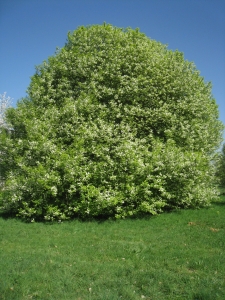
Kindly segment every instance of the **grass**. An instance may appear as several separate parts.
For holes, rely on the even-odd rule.
[[[168,299],[212,300],[225,299],[225,196],[221,196],[221,201],[213,204],[211,208],[198,210],[185,210],[142,219],[98,222],[97,221],[87,222],[74,221],[48,225],[41,223],[24,223],[19,220],[0,217],[0,299],[8,300],[15,299],[41,299],[68,300],[72,299],[83,300],[87,299],[106,300],[126,299],[130,300],[141,299],[163,300]]]

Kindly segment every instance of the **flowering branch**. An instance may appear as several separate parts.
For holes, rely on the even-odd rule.
[[[4,94],[0,94],[0,128],[5,126],[6,125],[5,120],[5,113],[6,109],[10,107],[12,100],[12,98],[6,96],[6,92],[2,93]]]

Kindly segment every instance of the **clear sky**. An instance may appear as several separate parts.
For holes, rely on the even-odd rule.
[[[30,80],[35,71],[35,65],[39,65],[50,56],[54,54],[57,46],[61,48],[65,45],[68,31],[74,30],[79,26],[83,25],[102,24],[104,21],[118,27],[125,27],[138,28],[149,37],[164,44],[168,44],[169,49],[178,50],[184,53],[186,59],[194,62],[197,68],[206,81],[211,81],[213,85],[213,94],[219,106],[220,118],[225,124],[225,0],[0,0],[0,95],[4,92],[15,100],[12,105],[16,105],[16,101],[25,96]]]

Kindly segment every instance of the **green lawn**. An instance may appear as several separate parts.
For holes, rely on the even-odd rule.
[[[15,299],[52,299],[56,300],[85,299],[108,300],[119,299],[151,299],[155,300],[176,299],[210,300],[225,299],[225,198],[223,195],[220,202],[214,203],[210,209],[190,210],[168,213],[153,217],[141,219],[99,222],[95,221],[89,222],[75,221],[49,225],[41,223],[24,223],[19,220],[0,218],[0,299],[10,300]]]

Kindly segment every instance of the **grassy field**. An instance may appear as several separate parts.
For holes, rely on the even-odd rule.
[[[156,300],[175,299],[210,300],[225,299],[225,198],[223,195],[220,202],[213,204],[210,209],[190,210],[168,213],[153,217],[143,219],[99,222],[95,221],[87,222],[74,221],[48,225],[41,223],[24,223],[19,220],[0,218],[0,299],[10,300],[15,299],[52,299],[56,300],[85,299],[107,300],[126,299],[152,299]]]

